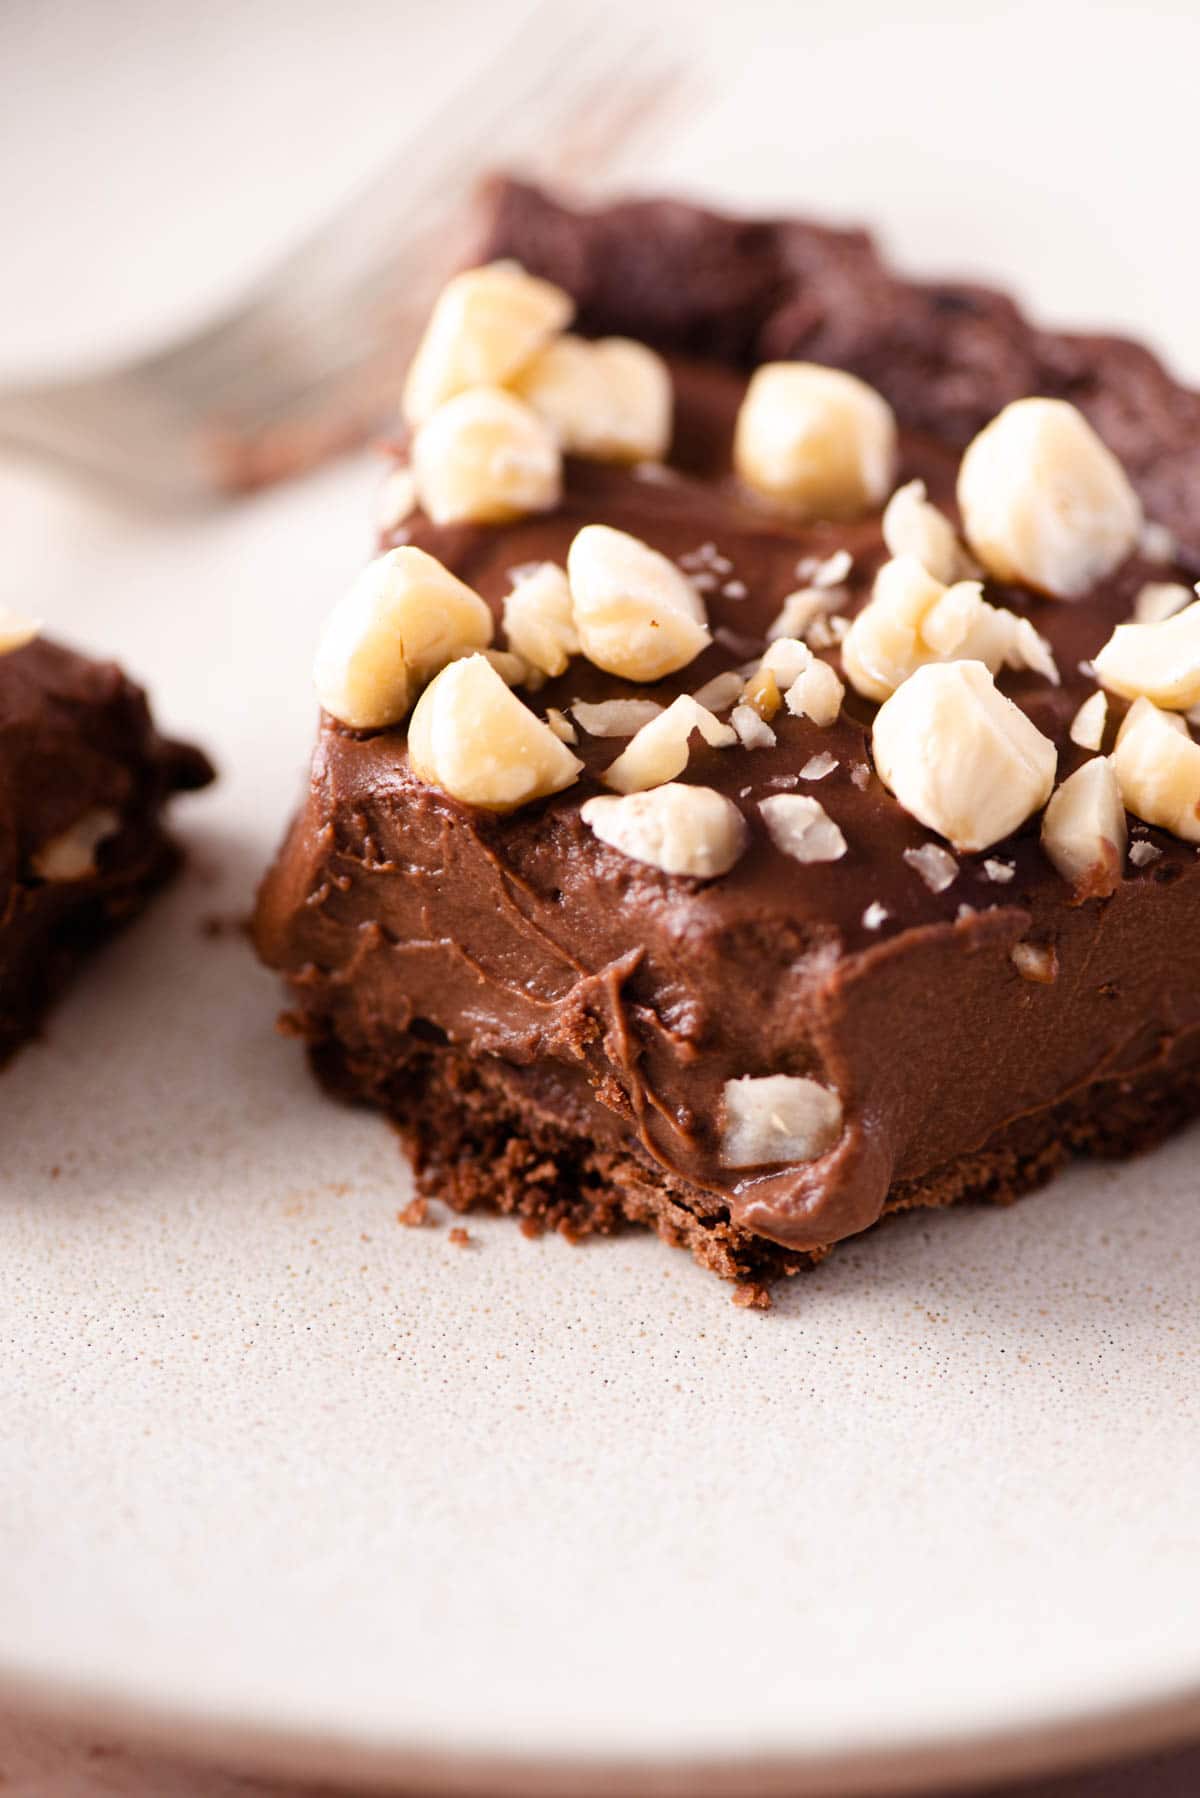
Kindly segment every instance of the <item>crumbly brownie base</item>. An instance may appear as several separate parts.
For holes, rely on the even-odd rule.
[[[632,1145],[612,1147],[567,1127],[550,1109],[520,1090],[515,1072],[494,1058],[472,1058],[448,1047],[413,1039],[402,1058],[389,1053],[375,1063],[329,1039],[309,1044],[317,1077],[338,1096],[381,1108],[396,1128],[414,1163],[419,1190],[462,1213],[481,1208],[517,1216],[530,1236],[553,1229],[572,1242],[632,1226],[652,1229],[668,1244],[689,1249],[699,1263],[738,1286],[742,1303],[766,1305],[769,1284],[814,1266],[830,1251],[793,1251],[740,1228],[715,1196],[662,1169]],[[1046,1182],[1074,1156],[1122,1158],[1150,1149],[1200,1114],[1200,1041],[1183,1064],[1133,1082],[1106,1082],[1008,1127],[976,1152],[891,1188],[883,1214],[973,1200],[1007,1204]]]

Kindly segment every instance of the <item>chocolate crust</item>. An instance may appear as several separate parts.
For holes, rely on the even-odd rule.
[[[213,767],[199,749],[161,737],[154,727],[144,693],[113,664],[94,661],[53,642],[40,638],[0,660],[0,1065],[34,1033],[80,961],[139,914],[150,895],[170,877],[182,858],[162,823],[162,809],[172,794],[201,787],[213,779]],[[79,879],[52,881],[38,878],[32,864],[37,850],[98,807],[113,813],[118,828],[97,847],[93,872]]]
[[[740,1227],[712,1194],[668,1172],[633,1144],[611,1147],[565,1123],[563,1109],[529,1087],[518,1071],[492,1058],[479,1058],[413,1037],[400,1054],[371,1059],[350,1054],[331,1038],[309,1048],[314,1072],[328,1090],[344,1100],[375,1106],[391,1121],[414,1165],[419,1191],[463,1214],[482,1209],[518,1218],[528,1235],[556,1231],[572,1242],[633,1227],[651,1229],[670,1246],[683,1247],[720,1278],[748,1287],[765,1286],[818,1265],[829,1250],[794,1251]],[[1074,1158],[1123,1158],[1149,1151],[1200,1111],[1200,1041],[1198,1036],[1178,1067],[1133,1081],[1097,1084],[1073,1098],[1005,1128],[977,1150],[891,1188],[883,1215],[969,1202],[1008,1204],[1043,1185]]]
[[[872,772],[872,706],[851,692],[832,727],[779,715],[776,746],[751,752],[694,749],[687,773],[740,805],[751,840],[733,872],[708,884],[663,875],[600,845],[579,817],[618,746],[583,736],[579,786],[504,819],[474,812],[412,777],[401,730],[359,734],[322,719],[308,797],[260,894],[255,933],[261,956],[290,980],[297,1021],[327,1082],[379,1105],[406,1133],[433,1188],[583,1234],[638,1220],[686,1244],[719,1274],[752,1284],[805,1265],[891,1210],[1027,1190],[1074,1152],[1126,1153],[1196,1113],[1200,1004],[1200,858],[1167,832],[1135,826],[1143,850],[1110,898],[1079,902],[1041,852],[1036,819],[983,856],[963,856],[952,885],[931,892],[907,859],[929,839]],[[643,538],[685,565],[706,540],[737,579],[706,594],[716,643],[683,672],[651,687],[626,687],[579,661],[538,695],[539,706],[635,695],[665,702],[758,653],[800,566],[846,551],[845,617],[865,604],[885,552],[879,518],[801,526],[751,505],[730,475],[730,440],[748,365],[764,355],[801,354],[852,368],[886,393],[901,417],[900,481],[918,478],[952,517],[959,444],[1008,400],[1039,386],[1080,402],[1132,470],[1154,521],[1169,524],[1184,546],[1137,553],[1078,605],[994,584],[991,597],[1023,614],[1051,643],[1063,680],[1007,670],[1000,685],[1057,746],[1061,779],[1085,759],[1068,732],[1080,702],[1094,690],[1089,663],[1147,580],[1182,579],[1200,536],[1199,405],[1148,353],[1115,338],[1041,333],[1008,300],[962,283],[907,283],[884,267],[866,235],[800,223],[735,221],[672,202],[640,202],[578,213],[536,190],[503,184],[482,255],[509,255],[572,291],[585,332],[640,335],[669,355],[677,422],[669,469],[633,472],[571,461],[560,508],[506,527],[436,527],[419,513],[387,538],[433,552],[500,612],[514,565],[564,558],[575,531],[598,518]],[[774,1071],[816,1075],[844,1099],[842,1139],[818,1162],[745,1172],[722,1166],[717,1125],[726,1080]],[[799,788],[816,753],[834,762],[817,792],[850,845],[844,861],[798,868],[772,845],[757,810],[764,795]],[[1027,942],[1054,952],[1051,985],[1023,979],[1012,952]]]

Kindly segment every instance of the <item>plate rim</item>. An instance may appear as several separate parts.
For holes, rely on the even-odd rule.
[[[1200,1742],[1200,1681],[1192,1680],[1167,1693],[1015,1719],[1011,1723],[880,1740],[861,1747],[691,1756],[670,1751],[611,1757],[532,1756],[527,1750],[465,1749],[399,1732],[393,1738],[324,1726],[288,1725],[211,1701],[192,1704],[95,1676],[32,1672],[0,1656],[0,1704],[41,1722],[117,1736],[123,1743],[246,1775],[304,1779],[439,1798],[567,1798],[663,1798],[684,1793],[700,1798],[827,1798],[834,1781],[840,1798],[889,1798],[1081,1770]]]

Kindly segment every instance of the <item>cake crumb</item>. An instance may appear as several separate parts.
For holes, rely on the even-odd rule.
[[[397,1213],[397,1222],[407,1228],[418,1228],[436,1225],[436,1220],[430,1215],[428,1198],[416,1197]]]
[[[734,1286],[730,1301],[740,1308],[766,1310],[771,1308],[772,1302],[769,1292],[763,1285],[752,1282],[740,1282]]]
[[[457,1247],[466,1247],[471,1245],[474,1240],[468,1230],[460,1226],[456,1226],[449,1231],[448,1242]]]
[[[213,940],[239,936],[249,939],[252,926],[252,918],[244,913],[225,914],[217,912],[204,914],[199,921],[199,933],[203,938]]]

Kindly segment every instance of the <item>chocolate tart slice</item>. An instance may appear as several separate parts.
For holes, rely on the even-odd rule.
[[[963,282],[912,283],[892,274],[865,235],[792,221],[741,221],[665,200],[577,211],[532,188],[504,183],[494,193],[483,280],[450,291],[413,369],[382,551],[330,628],[317,667],[323,710],[307,797],[259,894],[257,946],[291,986],[289,1021],[328,1087],[383,1109],[405,1136],[424,1191],[579,1236],[642,1223],[739,1285],[742,1303],[893,1210],[1023,1193],[1077,1153],[1127,1155],[1200,1110],[1200,748],[1189,737],[1188,606],[1200,556],[1200,403],[1135,344],[1040,331],[1005,297]],[[1115,637],[1129,623],[1177,637]]]

